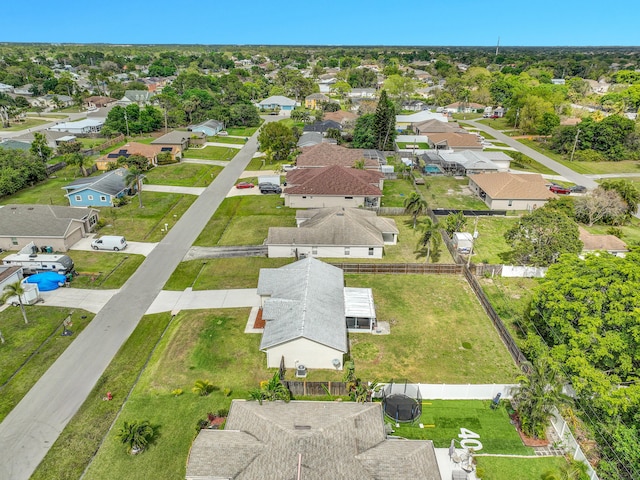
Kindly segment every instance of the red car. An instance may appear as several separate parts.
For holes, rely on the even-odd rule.
[[[556,194],[560,194],[562,195],[571,193],[571,189],[569,188],[558,185],[553,185],[549,187],[550,191]]]
[[[245,189],[254,188],[254,184],[247,182],[241,182],[236,185],[237,190],[238,189]]]

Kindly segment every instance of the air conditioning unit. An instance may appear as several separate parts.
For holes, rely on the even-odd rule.
[[[307,370],[306,366],[302,364],[298,364],[296,367],[296,377],[299,378],[306,378],[307,374]]]

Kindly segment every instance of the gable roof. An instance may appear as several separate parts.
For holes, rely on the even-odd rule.
[[[356,161],[365,160],[365,168],[378,168],[381,163],[380,159],[384,160],[384,155],[375,150],[355,149],[351,149],[333,144],[325,143],[303,148],[302,152],[296,160],[296,164],[299,168],[314,167],[320,167],[338,165],[348,167],[353,167]]]
[[[296,106],[297,102],[296,101],[286,97],[278,95],[274,96],[271,96],[265,99],[258,103],[258,105],[263,106],[267,106],[277,104],[275,105],[288,106]]]
[[[73,195],[83,190],[90,189],[102,193],[110,195],[116,195],[128,188],[125,181],[127,173],[127,169],[123,168],[118,169],[106,172],[95,177],[89,177],[77,179],[68,184],[62,188],[68,192],[65,196]]]
[[[592,251],[601,250],[611,252],[623,252],[628,251],[627,244],[623,241],[614,235],[592,234],[582,227],[579,227],[579,237],[583,244],[583,251]]]
[[[0,148],[15,150],[29,151],[31,147],[31,143],[24,141],[17,140],[11,139],[7,139],[0,142]]]
[[[539,174],[516,174],[505,172],[497,173],[485,173],[470,175],[469,179],[477,185],[492,199],[517,199],[544,200],[556,198],[556,195],[549,190],[546,185],[548,182]]]
[[[122,100],[128,99],[126,100],[133,102],[148,102],[153,95],[153,93],[147,90],[126,90],[124,96]]]
[[[163,147],[159,145],[148,145],[135,142],[131,142],[115,149],[99,159],[99,160],[108,159],[116,159],[122,156],[127,158],[132,155],[141,155],[151,160],[163,151]],[[174,147],[165,147],[167,148],[171,148],[170,152],[175,154]]]
[[[334,112],[328,112],[324,114],[324,120],[333,120],[338,122],[342,124],[347,122],[351,122],[355,121],[359,116],[353,112],[342,110]]]
[[[378,186],[380,179],[384,178],[383,174],[377,171],[356,169],[334,165],[333,166],[310,169],[295,169],[286,174],[287,186],[285,190],[285,195],[323,195],[356,196],[382,196],[382,192]]]
[[[441,480],[432,442],[425,440],[399,440],[386,438],[381,403],[327,402],[294,401],[288,402],[265,402],[261,405],[257,402],[233,399],[224,430],[201,430],[191,448],[186,475],[187,480],[220,479],[255,480],[259,479],[290,480],[295,478],[301,454],[301,479],[316,480],[354,478],[362,480]]]
[[[225,127],[224,126],[224,124],[220,121],[211,119],[196,125],[192,125],[188,126],[188,130],[193,130],[200,127],[208,127],[213,129],[214,130]]]
[[[343,284],[343,270],[310,257],[276,269],[260,269],[257,294],[271,296],[264,301],[263,318],[266,322],[261,342],[260,349],[264,350],[301,337],[345,353],[349,350],[345,325]]]
[[[399,233],[394,220],[377,216],[373,211],[354,208],[333,207],[328,208],[299,211],[297,218],[310,218],[296,227],[273,227],[269,228],[266,245],[289,245],[293,244],[307,245],[368,246],[372,247],[384,245],[383,233]]]
[[[430,133],[427,135],[430,141],[435,145],[445,145],[451,148],[482,148],[481,141],[477,135],[468,133],[457,133],[450,132],[446,133]]]
[[[195,132],[181,131],[175,130],[155,139],[151,143],[151,145],[180,145],[193,136],[197,136],[197,134],[202,132]]]
[[[343,126],[338,122],[331,120],[324,120],[324,121],[312,123],[304,126],[303,128],[303,132],[325,132],[330,129],[342,130]]]
[[[430,119],[428,120],[412,124],[414,128],[420,133],[424,133],[428,134],[433,133],[469,133],[457,123],[453,122],[444,122],[434,119]]]
[[[457,152],[443,151],[433,152],[445,162],[456,163],[462,166],[467,170],[493,170],[498,171],[499,167],[493,162],[482,152],[476,151],[465,150]]]
[[[305,97],[305,100],[312,100],[329,101],[330,99],[327,95],[320,93],[314,93]]]
[[[0,236],[51,237],[64,237],[73,224],[80,224],[93,213],[98,211],[94,209],[82,207],[72,207],[49,205],[11,204],[0,207]]]
[[[405,115],[396,115],[396,123],[415,123],[422,122],[427,120],[434,119],[443,122],[448,122],[448,117],[440,113],[434,113],[428,110],[424,110],[413,114]]]

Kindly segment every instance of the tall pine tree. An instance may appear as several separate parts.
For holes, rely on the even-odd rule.
[[[395,129],[395,108],[393,102],[389,99],[385,90],[383,90],[380,96],[379,102],[375,114],[374,129],[376,140],[376,148],[382,151],[395,149],[393,147],[396,134]]]

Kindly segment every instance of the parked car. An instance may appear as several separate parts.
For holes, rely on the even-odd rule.
[[[228,136],[228,132],[223,130],[223,131],[218,132],[217,135],[220,136]]]
[[[273,184],[269,183],[260,183],[259,186],[260,191],[262,194],[273,193],[279,194],[282,193],[282,188],[278,185]]]
[[[98,239],[91,241],[91,247],[95,250],[108,250],[119,251],[124,249],[127,247],[127,243],[125,237],[121,236],[103,236]]]
[[[571,193],[571,189],[570,188],[557,185],[553,184],[555,185],[550,186],[550,191],[556,194],[560,194],[562,195]]]
[[[571,192],[576,193],[583,193],[587,191],[587,188],[583,186],[579,185],[575,185],[570,188]]]
[[[282,166],[282,170],[286,172],[288,172],[295,169],[296,168],[294,165],[290,164],[283,164]]]
[[[254,184],[253,183],[245,182],[241,182],[236,185],[237,190],[238,189],[247,189],[254,188]]]

